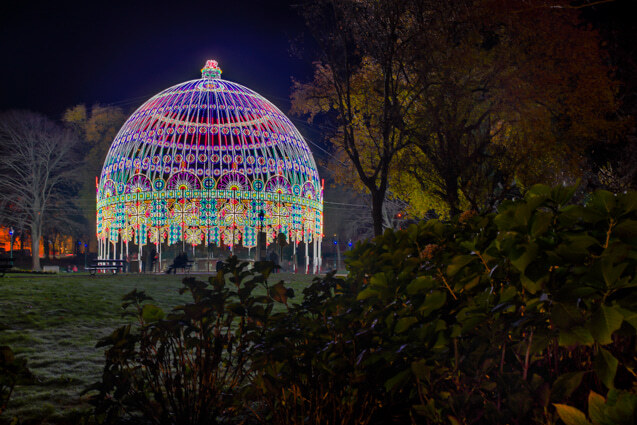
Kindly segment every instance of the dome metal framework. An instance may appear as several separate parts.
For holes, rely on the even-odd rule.
[[[130,241],[141,247],[152,243],[160,253],[162,244],[217,245],[256,247],[258,232],[265,232],[267,244],[273,242],[281,232],[289,243],[305,242],[307,256],[307,245],[313,243],[313,266],[318,268],[320,261],[320,243],[323,231],[323,189],[312,154],[302,136],[286,116],[270,102],[255,92],[243,86],[220,78],[221,72],[216,61],[209,60],[202,70],[202,78],[170,87],[148,100],[129,117],[113,141],[105,160],[97,189],[97,233],[100,244],[99,258],[122,257]]]

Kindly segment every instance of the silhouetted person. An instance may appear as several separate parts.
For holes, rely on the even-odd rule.
[[[269,261],[273,262],[275,267],[274,266],[273,272],[276,273],[278,272],[279,267],[279,258],[275,251],[272,251],[270,255],[269,256]]]
[[[176,271],[178,268],[185,269],[188,263],[188,258],[187,253],[183,252],[178,255],[177,255],[173,261],[173,262],[169,267],[166,272],[166,274],[170,274],[171,272],[176,275]]]
[[[146,270],[146,264],[148,260],[147,259],[148,255],[146,251],[143,251],[140,257],[141,257],[140,260],[141,262],[142,272],[145,272]]]
[[[152,248],[150,254],[147,259],[147,267],[146,267],[149,272],[153,272],[154,271],[154,267],[157,255],[157,252],[155,248]]]

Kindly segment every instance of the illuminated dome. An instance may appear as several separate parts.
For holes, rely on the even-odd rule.
[[[130,116],[113,141],[104,163],[97,191],[97,234],[102,244],[100,257],[108,256],[108,240],[116,248],[117,242],[133,242],[139,245],[186,243],[190,245],[209,244],[256,247],[258,231],[265,231],[267,242],[272,242],[282,232],[290,242],[310,242],[320,239],[322,231],[323,190],[312,154],[302,136],[285,115],[270,102],[250,89],[222,79],[216,61],[208,61],[202,72],[202,78],[175,85],[152,97]]]

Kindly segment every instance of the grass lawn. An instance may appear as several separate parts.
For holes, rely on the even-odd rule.
[[[102,275],[95,277],[80,274],[44,275],[8,275],[0,279],[0,345],[9,345],[17,355],[28,359],[28,366],[36,378],[33,384],[17,386],[6,410],[0,417],[0,423],[6,422],[17,416],[22,423],[74,423],[80,412],[88,408],[86,400],[79,395],[84,388],[98,380],[103,364],[103,348],[95,349],[95,343],[127,320],[121,317],[121,297],[133,289],[142,290],[155,299],[155,303],[166,310],[190,300],[188,293],[182,296],[178,293],[183,275]],[[295,289],[297,302],[302,294],[301,290],[312,281],[313,276],[285,273],[270,276],[271,285],[282,280]],[[201,280],[208,276],[196,275]]]

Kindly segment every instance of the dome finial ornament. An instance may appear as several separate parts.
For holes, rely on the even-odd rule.
[[[218,62],[215,60],[208,60],[205,65],[203,69],[201,70],[202,74],[202,78],[209,79],[216,79],[220,78],[222,71],[218,66]]]

